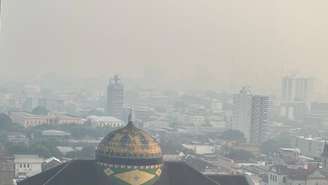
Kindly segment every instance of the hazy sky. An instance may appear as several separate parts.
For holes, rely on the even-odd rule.
[[[192,86],[236,87],[246,84],[269,90],[279,88],[281,75],[293,72],[313,76],[327,84],[328,80],[328,0],[309,1],[305,0],[164,0],[57,0],[48,1],[42,0],[3,0],[0,64],[0,76],[6,78],[21,78],[32,77],[52,72],[61,75],[67,75],[77,77],[88,77],[109,76],[116,72],[129,77],[149,75],[165,84]]]

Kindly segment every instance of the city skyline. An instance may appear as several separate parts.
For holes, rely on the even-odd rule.
[[[0,0],[0,185],[203,185],[328,185],[328,55],[327,48],[328,34],[327,13],[328,1],[256,0],[179,0],[153,1],[115,0],[105,1],[57,0],[53,1],[31,0]]]

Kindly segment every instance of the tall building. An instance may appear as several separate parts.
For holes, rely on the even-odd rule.
[[[115,75],[110,81],[107,88],[107,102],[106,111],[108,115],[119,119],[122,119],[123,110],[124,96],[124,87],[122,82],[118,75]]]
[[[252,96],[248,88],[243,88],[240,92],[239,94],[235,94],[233,97],[233,101],[234,105],[233,110],[232,125],[232,129],[238,130],[242,131],[244,135],[248,142],[250,140],[251,124],[252,100]]]
[[[295,76],[297,75],[289,75],[291,76],[287,76],[282,79],[282,100],[280,110],[280,116],[286,118],[290,120],[298,121],[299,120],[304,120],[305,117],[308,112],[309,114],[309,104],[312,98],[313,98],[314,84],[314,80],[310,78]]]
[[[250,143],[256,144],[260,144],[268,139],[270,132],[271,117],[272,109],[272,101],[270,97],[264,96],[255,95],[252,99],[252,107],[251,124]]]
[[[265,96],[253,95],[251,94],[250,90],[244,87],[239,94],[235,94],[233,99],[234,103],[234,107],[232,125],[232,129],[238,130],[242,132],[246,138],[247,142],[254,144],[260,144],[268,138],[271,119],[272,106],[272,102],[270,97]]]
[[[313,79],[304,77],[300,77],[295,75],[290,75],[292,76],[287,76],[282,79],[282,100],[285,102],[293,102],[297,101],[306,102],[310,101],[312,97],[314,85],[313,83]]]

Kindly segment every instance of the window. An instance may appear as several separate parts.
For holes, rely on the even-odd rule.
[[[286,177],[283,177],[283,183],[286,183],[287,182]]]

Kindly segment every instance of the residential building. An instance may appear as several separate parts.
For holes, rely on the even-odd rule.
[[[272,109],[272,102],[270,97],[264,96],[254,95],[252,99],[252,105],[251,122],[250,143],[256,144],[260,144],[265,141],[269,138],[271,122],[272,121],[271,117]]]
[[[309,157],[320,158],[324,147],[325,142],[324,139],[323,139],[319,137],[311,137],[297,136],[296,138],[295,136],[294,147],[300,149],[301,153],[304,155]]]
[[[260,144],[268,139],[270,131],[272,110],[272,101],[270,97],[257,95],[252,95],[249,89],[244,87],[239,94],[235,94],[233,98],[234,103],[232,123],[232,128],[241,131],[244,135],[246,139],[249,143],[256,144]]]
[[[313,95],[314,83],[313,85],[314,81],[312,78],[302,77],[295,75],[288,75],[290,76],[285,76],[282,80],[282,100],[286,102],[293,102],[297,101],[306,102],[310,101]]]
[[[327,173],[323,170],[319,168],[310,169],[304,168],[290,168],[281,165],[271,166],[269,173],[268,174],[268,185],[326,185],[328,184]]]
[[[42,164],[44,161],[45,160],[36,155],[14,155],[15,174],[15,177],[18,178],[24,178],[33,176],[41,172],[42,170]]]

